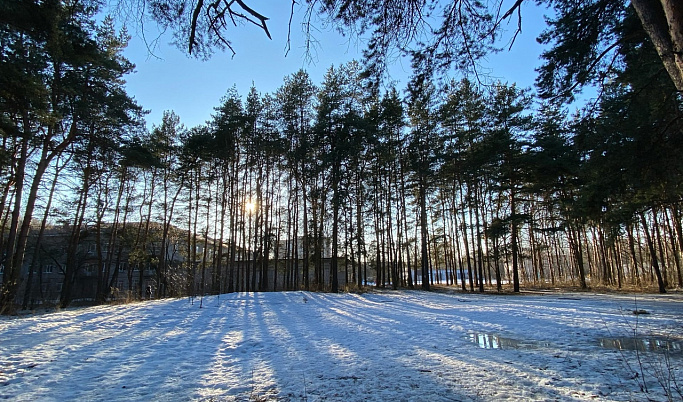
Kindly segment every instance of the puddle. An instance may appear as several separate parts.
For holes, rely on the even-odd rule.
[[[469,336],[470,341],[474,342],[478,346],[483,349],[515,349],[519,348],[520,342],[514,339],[512,339],[490,334],[475,333],[471,333]]]
[[[515,339],[503,337],[494,334],[482,333],[468,333],[468,339],[482,349],[534,349],[540,347],[546,347],[550,345],[548,342],[522,341]]]
[[[683,353],[683,342],[659,338],[600,338],[600,346],[610,349],[627,350],[635,350],[643,352],[658,352],[662,353],[666,352],[671,353]]]

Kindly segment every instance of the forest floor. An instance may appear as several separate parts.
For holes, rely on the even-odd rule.
[[[358,294],[331,294],[300,292],[264,293],[239,293],[195,299],[169,299],[122,305],[67,309],[48,314],[0,318],[0,398],[22,401],[191,401],[516,401],[520,400],[605,401],[683,400],[683,294],[652,295],[543,292],[501,295],[450,292],[384,291]]]

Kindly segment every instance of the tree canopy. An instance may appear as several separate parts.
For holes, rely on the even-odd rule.
[[[512,43],[523,27],[524,7],[546,7],[549,13],[547,19],[548,29],[538,39],[551,47],[544,55],[547,62],[541,71],[540,83],[548,96],[571,97],[574,89],[588,82],[601,79],[610,70],[620,38],[616,32],[624,22],[628,9],[635,10],[643,29],[653,45],[662,65],[679,92],[683,90],[683,12],[677,0],[554,0],[550,1],[526,0],[484,2],[467,0],[402,0],[380,1],[348,0],[306,0],[302,7],[296,7],[297,2],[292,1],[289,29],[293,18],[302,18],[305,26],[312,23],[310,16],[315,14],[335,24],[342,32],[368,37],[366,56],[371,71],[380,72],[399,54],[417,54],[433,68],[454,68],[474,72],[481,57],[508,45],[503,27],[512,21],[518,27],[511,35]],[[146,0],[141,2],[120,2],[136,9],[135,15],[147,15],[163,27],[172,29],[178,45],[195,55],[206,56],[216,49],[231,49],[236,36],[231,28],[245,23],[259,26],[269,39],[272,35],[268,27],[268,16],[249,0],[199,0],[195,2],[180,0]]]

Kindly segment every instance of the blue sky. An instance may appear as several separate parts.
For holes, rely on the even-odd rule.
[[[136,73],[126,77],[128,93],[135,97],[139,104],[150,111],[146,118],[148,127],[160,123],[163,110],[173,110],[187,128],[199,125],[210,119],[214,107],[219,105],[221,97],[234,85],[244,98],[253,84],[260,93],[272,93],[282,84],[284,77],[302,68],[308,71],[315,84],[320,83],[326,70],[333,64],[339,65],[354,59],[360,59],[364,43],[356,39],[345,37],[320,22],[316,24],[320,29],[313,34],[318,43],[312,54],[313,60],[308,59],[303,48],[305,42],[300,23],[303,17],[303,10],[297,10],[292,24],[291,49],[286,58],[287,27],[291,2],[283,1],[254,2],[255,8],[269,17],[269,28],[273,39],[269,40],[260,28],[251,25],[237,26],[232,31],[232,40],[236,53],[233,57],[229,52],[217,53],[208,61],[197,60],[186,55],[181,49],[169,44],[172,38],[167,34],[159,36],[158,30],[148,22],[145,34],[148,44],[158,37],[155,48],[150,52],[141,33],[129,28],[133,37],[125,54],[136,66]],[[538,58],[542,48],[534,40],[543,28],[543,10],[529,4],[523,10],[523,30],[512,49],[489,57],[487,65],[491,76],[524,87],[532,87],[535,76],[534,69],[541,64]],[[392,79],[398,80],[397,88],[403,89],[410,72],[410,63],[397,61],[391,68]],[[515,19],[508,28],[511,32],[517,24]]]

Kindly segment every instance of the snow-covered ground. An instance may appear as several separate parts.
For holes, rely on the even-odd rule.
[[[392,401],[643,400],[680,400],[683,383],[683,295],[526,294],[511,296],[401,291],[358,294],[323,294],[302,292],[235,294],[208,297],[199,309],[199,300],[175,299],[124,305],[75,309],[28,317],[0,319],[0,398],[23,401],[188,401],[278,400],[285,401]],[[646,346],[652,337],[671,351],[619,351],[614,345],[633,346],[634,335]],[[649,314],[632,314],[635,309]]]

